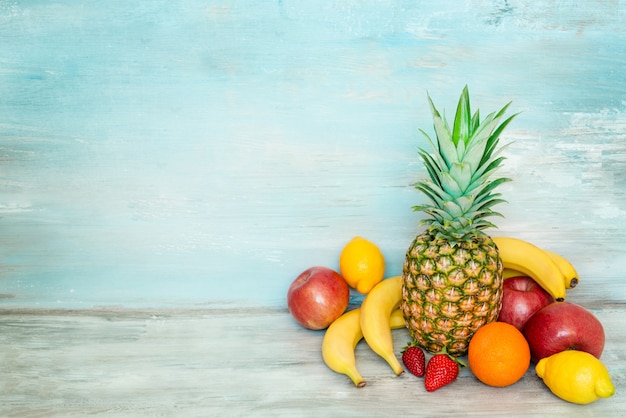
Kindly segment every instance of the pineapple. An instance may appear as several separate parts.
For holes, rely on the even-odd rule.
[[[491,210],[494,205],[503,201],[494,189],[509,178],[491,178],[504,159],[497,148],[499,136],[516,114],[499,123],[510,103],[504,106],[499,112],[489,114],[482,122],[478,111],[471,115],[468,89],[466,85],[460,97],[452,129],[445,118],[437,111],[429,95],[428,99],[433,116],[436,143],[422,130],[435,153],[430,154],[422,148],[418,152],[425,165],[430,178],[415,184],[416,189],[424,193],[431,203],[413,207],[428,216],[422,223],[428,227],[415,238],[407,250],[402,273],[403,283],[401,308],[411,337],[430,353],[440,352],[445,347],[449,354],[459,356],[466,354],[470,340],[479,327],[497,319],[501,307],[503,278],[502,273],[503,266],[495,242],[482,230],[495,226],[485,218],[500,214]]]

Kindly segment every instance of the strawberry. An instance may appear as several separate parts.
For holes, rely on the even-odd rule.
[[[451,383],[456,379],[459,373],[459,365],[464,366],[463,363],[449,355],[444,347],[443,351],[435,354],[431,357],[426,366],[425,375],[425,387],[427,391],[431,392]]]
[[[402,360],[404,364],[409,371],[416,376],[420,377],[424,376],[425,372],[425,355],[423,351],[415,342],[411,342],[403,349],[402,354]]]

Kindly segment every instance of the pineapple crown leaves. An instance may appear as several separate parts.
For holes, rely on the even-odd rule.
[[[452,129],[444,116],[440,114],[429,95],[428,99],[433,119],[436,142],[424,131],[420,130],[435,152],[431,154],[420,147],[418,152],[426,167],[430,179],[416,183],[415,187],[429,198],[431,204],[415,206],[413,210],[425,213],[431,217],[422,222],[430,226],[431,231],[437,235],[454,241],[467,239],[480,234],[480,230],[494,226],[486,217],[503,215],[492,210],[492,206],[505,201],[493,190],[501,184],[511,180],[507,178],[490,179],[505,158],[501,156],[502,150],[507,146],[498,148],[500,134],[517,114],[515,114],[500,122],[511,103],[506,104],[500,111],[491,113],[481,121],[479,111],[471,112],[468,86],[465,86],[459,100]]]

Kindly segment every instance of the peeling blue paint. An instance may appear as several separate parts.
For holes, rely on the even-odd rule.
[[[399,272],[406,247],[418,228],[419,217],[410,210],[421,198],[411,186],[424,173],[415,153],[422,140],[417,128],[431,128],[426,92],[451,113],[462,85],[469,84],[474,105],[488,112],[512,101],[511,111],[522,113],[508,129],[507,174],[516,181],[502,189],[510,203],[499,210],[505,214],[497,233],[519,235],[579,259],[578,270],[589,282],[608,283],[626,268],[626,257],[615,252],[624,236],[626,140],[625,101],[626,24],[623,2],[607,1],[471,1],[467,2],[359,1],[332,2],[288,1],[77,2],[69,0],[52,3],[0,1],[0,226],[0,295],[0,306],[191,305],[238,299],[247,303],[282,304],[288,283],[301,271],[315,263],[336,267],[339,250],[353,235],[363,235],[378,243],[387,257],[390,275]],[[626,294],[607,289],[605,298],[624,298]]]

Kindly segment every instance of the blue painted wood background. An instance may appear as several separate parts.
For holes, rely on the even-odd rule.
[[[432,132],[426,93],[451,114],[463,85],[468,84],[474,103],[486,114],[512,100],[511,112],[521,112],[502,138],[511,143],[502,173],[515,179],[501,189],[509,203],[498,208],[505,216],[493,234],[519,236],[572,258],[582,278],[576,296],[621,302],[625,299],[626,239],[626,5],[624,1],[527,0],[411,1],[237,1],[0,1],[0,307],[191,306],[242,304],[283,305],[287,286],[299,272],[312,265],[338,266],[338,252],[353,235],[362,235],[379,244],[387,259],[389,275],[399,273],[406,247],[420,228],[411,206],[423,201],[411,184],[426,174],[417,158],[417,147],[426,145],[417,128]]]

